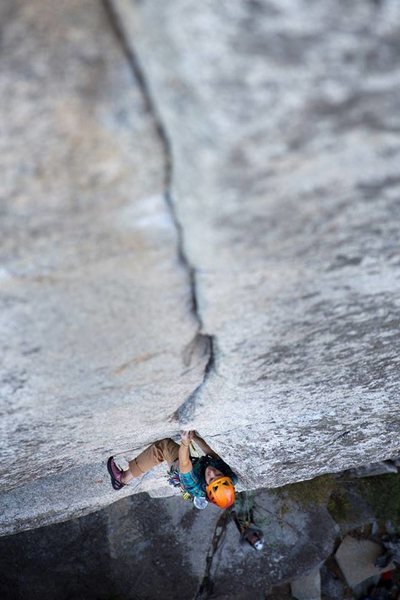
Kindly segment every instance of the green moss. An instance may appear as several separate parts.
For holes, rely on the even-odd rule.
[[[280,498],[282,503],[281,516],[290,511],[287,502],[289,500],[301,507],[306,508],[311,505],[326,505],[333,519],[339,523],[346,521],[351,510],[351,506],[345,490],[340,482],[331,475],[325,475],[311,480],[300,482],[275,489],[274,491]],[[396,527],[400,529],[400,474],[395,473],[354,480],[352,484],[359,495],[369,503],[379,521],[384,522],[390,519]]]
[[[286,514],[290,512],[290,509],[288,505],[285,501],[283,501],[280,507],[279,514],[280,518],[284,518]]]
[[[348,518],[349,510],[351,509],[351,505],[346,494],[344,490],[343,490],[338,487],[332,493],[329,499],[328,503],[327,508],[333,519],[338,523],[344,522]]]
[[[378,520],[382,521],[391,520],[396,526],[400,526],[400,474],[394,473],[365,478],[358,481],[358,487],[359,491],[367,500],[373,509]]]
[[[336,480],[330,475],[324,475],[313,479],[288,485],[278,489],[277,491],[281,497],[286,497],[299,505],[299,506],[306,507],[312,504],[317,505],[322,505],[327,503],[332,493],[336,486]]]

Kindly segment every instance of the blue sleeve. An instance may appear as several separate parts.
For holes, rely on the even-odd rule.
[[[179,473],[179,477],[181,484],[185,490],[194,496],[204,495],[204,484],[196,474],[193,469],[188,473]]]
[[[180,481],[184,487],[196,485],[198,483],[198,479],[194,474],[193,470],[187,473],[183,473],[179,472],[179,477]]]

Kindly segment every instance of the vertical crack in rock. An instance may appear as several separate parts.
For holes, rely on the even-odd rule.
[[[194,417],[198,397],[208,378],[211,372],[215,370],[215,336],[206,335],[199,333],[192,342],[196,343],[197,347],[201,344],[207,347],[207,352],[209,357],[205,367],[204,374],[202,382],[198,385],[179,408],[171,415],[170,420],[173,421],[177,421],[183,425],[189,423]]]
[[[182,236],[181,227],[177,220],[172,204],[172,202],[169,198],[170,192],[169,192],[172,176],[172,156],[170,143],[164,127],[153,102],[144,74],[137,57],[125,33],[124,27],[112,0],[102,0],[105,11],[115,36],[126,58],[134,78],[137,82],[143,97],[145,107],[147,111],[152,117],[157,134],[160,140],[164,156],[165,167],[164,182],[166,200],[169,210],[171,211],[173,220],[178,232],[178,250],[180,259],[184,262],[187,269],[190,269],[183,251],[181,239]]]
[[[197,295],[196,269],[191,265],[185,250],[183,226],[178,218],[172,194],[172,172],[173,166],[171,144],[152,97],[142,68],[135,52],[126,35],[123,25],[112,0],[101,0],[113,31],[127,60],[133,75],[138,84],[142,94],[147,112],[152,116],[153,122],[163,150],[165,166],[164,183],[164,198],[177,233],[177,252],[179,260],[187,274],[191,298],[191,310],[198,324],[198,331],[193,339],[184,350],[184,363],[189,366],[194,355],[201,357],[208,356],[202,381],[175,412],[170,417],[170,421],[177,421],[183,425],[193,419],[199,393],[205,384],[208,377],[215,367],[215,341],[214,336],[202,333],[203,324],[199,310]]]

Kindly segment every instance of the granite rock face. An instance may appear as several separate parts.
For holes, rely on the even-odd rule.
[[[157,1],[58,2],[2,3],[1,110],[6,115],[2,135],[0,310],[2,445],[2,533],[8,533],[80,515],[129,494],[145,490],[160,495],[171,493],[159,469],[117,495],[111,490],[104,463],[109,454],[133,455],[156,438],[177,434],[180,428],[197,428],[238,473],[243,488],[271,487],[387,459],[399,453],[399,310],[400,122],[399,3],[395,0],[340,2],[245,0],[197,3],[193,0]]]
[[[399,59],[400,5],[395,0],[344,2],[273,1],[269,0],[196,3],[190,0],[167,3],[143,0],[129,3],[116,1],[126,33],[136,51],[153,98],[170,139],[173,168],[173,191],[177,213],[183,227],[186,252],[195,270],[198,307],[204,332],[213,338],[214,363],[203,386],[177,411],[181,421],[208,434],[249,486],[273,486],[391,457],[398,450],[399,410],[399,298],[400,258],[398,246],[400,207],[400,63]]]
[[[4,529],[34,526],[97,508],[118,498],[110,485],[104,462],[111,453],[135,452],[155,439],[176,433],[177,427],[167,419],[201,381],[208,356],[193,309],[188,273],[178,255],[178,234],[165,197],[166,156],[154,122],[102,5],[97,2],[2,2],[1,112],[5,117],[1,134],[2,158],[0,238],[1,449],[0,477],[2,498]]]

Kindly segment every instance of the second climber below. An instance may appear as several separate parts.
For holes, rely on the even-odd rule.
[[[169,467],[168,475],[170,484],[181,489],[184,497],[192,499],[196,508],[205,508],[209,501],[222,509],[228,508],[235,503],[235,485],[237,481],[237,476],[230,468],[195,431],[181,432],[181,444],[179,445],[169,437],[155,442],[134,459],[130,461],[128,470],[124,471],[119,468],[115,462],[114,457],[108,459],[107,467],[110,475],[113,488],[119,490],[135,478],[139,477],[165,460]],[[199,457],[192,457],[190,453],[190,447],[193,441],[206,455]]]

